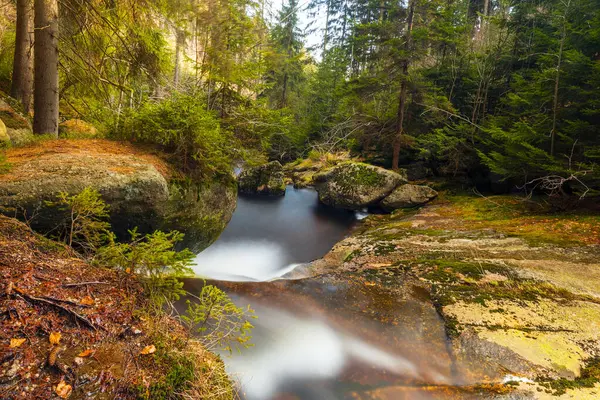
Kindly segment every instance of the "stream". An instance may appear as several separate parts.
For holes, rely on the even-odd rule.
[[[195,272],[227,292],[238,306],[251,305],[258,317],[253,323],[252,348],[222,354],[229,374],[238,382],[241,397],[248,400],[270,400],[399,399],[441,399],[439,391],[463,381],[453,371],[443,324],[428,298],[428,292],[397,269],[386,272],[382,278],[369,275],[369,271],[301,279],[278,279],[298,267],[326,254],[334,244],[345,237],[363,216],[354,212],[332,209],[319,204],[316,191],[309,189],[295,189],[290,186],[282,198],[240,197],[231,221],[217,241],[196,257]],[[198,279],[188,279],[185,288],[192,293],[198,293],[205,281]]]

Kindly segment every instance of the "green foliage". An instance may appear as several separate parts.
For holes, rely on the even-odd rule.
[[[166,369],[166,374],[156,381],[153,381],[148,387],[140,385],[138,388],[138,393],[137,398],[141,400],[158,400],[181,399],[179,395],[190,388],[195,378],[195,368],[196,366],[191,358],[183,354],[174,353],[166,346],[159,341],[158,344],[155,358],[158,368],[162,368]]]
[[[60,228],[64,231],[61,236],[67,245],[74,247],[89,253],[96,251],[106,240],[109,233],[110,224],[106,221],[109,215],[108,211],[108,207],[97,190],[88,187],[79,193],[74,195],[70,195],[65,192],[60,192],[56,202],[48,202],[47,206],[55,206],[64,211],[67,217],[66,225]]]
[[[142,279],[151,297],[160,304],[164,301],[176,300],[186,292],[182,289],[183,283],[178,279],[192,274],[191,266],[194,255],[189,250],[177,251],[174,246],[183,239],[183,234],[176,231],[167,233],[159,231],[142,236],[135,229],[130,232],[132,240],[128,243],[117,243],[114,233],[108,236],[109,243],[97,251],[94,262],[99,264],[117,268],[129,274],[136,274]]]
[[[256,318],[253,311],[249,306],[245,309],[236,306],[225,292],[214,286],[205,284],[195,301],[188,300],[186,313],[180,316],[190,331],[194,331],[201,335],[203,344],[210,349],[217,348],[231,352],[235,349],[239,351],[242,348],[251,346],[250,341],[250,334],[253,326],[248,319]]]
[[[150,143],[161,145],[175,156],[176,160],[184,170],[196,174],[200,177],[207,178],[222,175],[229,175],[232,165],[233,150],[232,145],[233,140],[231,135],[228,131],[221,128],[219,122],[214,113],[206,110],[206,106],[195,97],[186,95],[175,95],[160,102],[148,102],[136,112],[130,112],[124,120],[122,127],[114,136],[137,142]]]

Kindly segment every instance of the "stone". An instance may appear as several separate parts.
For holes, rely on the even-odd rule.
[[[406,179],[400,174],[383,168],[358,162],[348,161],[339,164],[331,169],[315,175],[313,179],[321,202],[330,206],[349,209],[360,209],[378,204],[384,198],[390,194],[398,185],[406,183]]]
[[[238,185],[240,193],[247,194],[255,194],[281,196],[285,195],[286,188],[283,169],[281,165],[278,161],[273,161],[257,167],[250,168],[241,172],[238,178]]]
[[[158,229],[166,231],[176,229],[184,233],[190,241],[189,246],[199,251],[216,239],[230,219],[236,204],[235,187],[234,183],[212,182],[194,182],[183,188],[168,183],[172,174],[171,167],[159,158],[136,148],[129,144],[104,140],[54,140],[23,148],[12,148],[7,151],[7,159],[11,164],[10,172],[0,175],[0,212],[8,216],[25,218],[33,229],[42,233],[54,231],[68,219],[66,211],[50,202],[56,202],[59,193],[77,194],[87,187],[95,188],[109,207],[111,228],[120,239],[129,239],[128,230],[135,228],[142,234],[152,232]]]
[[[10,136],[8,135],[6,126],[5,125],[1,119],[0,121],[0,146],[3,147],[9,146],[11,142]]]
[[[4,124],[6,136],[2,134],[2,129],[0,126],[0,141],[15,146],[22,146],[31,143],[35,140],[29,120],[19,113],[4,100],[0,97],[0,123]]]
[[[387,211],[392,211],[401,208],[407,208],[421,205],[426,203],[435,198],[438,194],[435,190],[423,185],[404,184],[398,187],[382,200],[380,206]]]
[[[59,136],[64,138],[75,139],[85,138],[89,139],[98,137],[99,135],[97,129],[91,124],[85,121],[78,119],[71,119],[63,122],[59,125]]]

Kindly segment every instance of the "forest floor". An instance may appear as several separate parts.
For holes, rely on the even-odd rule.
[[[148,300],[135,276],[91,265],[84,261],[66,246],[33,233],[27,226],[13,219],[0,216],[0,399],[91,399],[168,398],[174,391],[197,399],[210,393],[219,398],[231,398],[231,384],[220,359],[193,341],[179,324],[159,310]]]
[[[600,215],[595,210],[553,214],[545,204],[510,196],[442,196],[421,209],[399,211],[390,215],[372,215],[348,238],[337,244],[327,256],[311,264],[312,274],[346,274],[356,279],[357,273],[365,286],[385,285],[389,277],[400,271],[411,279],[416,279],[428,288],[431,302],[444,321],[446,334],[452,345],[451,355],[466,384],[485,384],[516,380],[514,398],[554,398],[591,399],[600,397]],[[375,398],[393,398],[400,394],[390,391]]]

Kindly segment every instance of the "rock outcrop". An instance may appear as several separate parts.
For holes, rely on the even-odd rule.
[[[122,238],[128,238],[127,230],[137,227],[140,233],[150,232],[157,229],[168,230],[176,228],[192,238],[202,238],[195,248],[199,250],[207,245],[219,235],[235,208],[235,185],[229,185],[224,189],[217,183],[203,186],[203,190],[181,189],[170,189],[169,181],[174,172],[169,165],[156,156],[140,150],[129,144],[103,140],[53,140],[22,148],[15,148],[7,150],[7,160],[11,165],[10,172],[0,175],[0,210],[3,214],[27,219],[34,229],[43,233],[56,229],[67,217],[65,211],[50,203],[56,200],[60,191],[75,195],[87,187],[96,189],[110,208],[110,221],[114,232]],[[212,193],[219,193],[219,197],[229,200],[217,204],[215,201],[206,201]],[[226,197],[221,191],[225,191],[230,194]],[[184,213],[187,217],[181,218]]]
[[[392,211],[401,208],[408,208],[421,205],[428,202],[436,197],[438,193],[434,190],[427,186],[421,185],[405,184],[398,187],[382,200],[380,204],[383,209],[387,211]]]
[[[249,194],[271,195],[280,196],[285,195],[286,185],[285,185],[283,169],[281,165],[278,161],[273,161],[266,164],[248,169],[243,171],[238,178],[238,185],[240,193]]]

